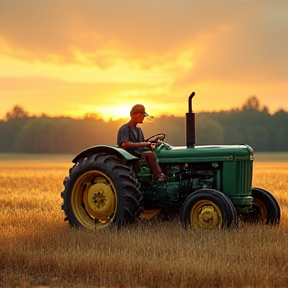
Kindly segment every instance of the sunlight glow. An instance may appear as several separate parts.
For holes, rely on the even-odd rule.
[[[98,119],[102,119],[105,121],[113,120],[117,120],[121,118],[129,118],[130,114],[131,106],[130,104],[124,104],[122,105],[109,105],[105,106],[87,105],[82,105],[80,108],[81,111],[83,111],[82,115],[87,114],[91,116],[89,117],[93,117]]]
[[[90,115],[106,121],[129,117],[129,113],[132,105],[145,102],[150,102],[149,108],[154,107],[160,99],[162,111],[154,111],[153,115],[161,113],[165,108],[163,101],[167,94],[171,99],[171,89],[176,77],[183,75],[193,68],[193,51],[190,46],[176,51],[171,51],[158,58],[151,55],[149,63],[144,59],[130,59],[126,54],[126,58],[121,58],[119,52],[111,50],[99,51],[95,53],[84,54],[80,51],[72,51],[74,63],[66,64],[56,59],[46,62],[45,60],[29,59],[29,55],[22,55],[18,58],[1,57],[0,62],[0,77],[25,79],[25,83],[29,83],[29,89],[19,89],[16,85],[4,91],[3,96],[7,97],[17,92],[18,99],[29,99],[37,99],[29,104],[35,112],[37,104],[45,102],[45,110],[37,113],[45,112],[49,115],[65,115],[78,118]],[[45,79],[58,80],[50,86],[40,86]],[[57,106],[46,100],[50,96],[60,101]],[[99,84],[106,84],[105,89],[97,90]],[[70,83],[79,84],[78,86],[69,86]],[[85,86],[85,84],[96,84],[93,86]]]
[[[123,83],[127,82],[132,83],[138,83],[138,82],[150,84],[157,84],[171,81],[171,75],[160,68],[162,67],[154,67],[148,71],[136,66],[131,67],[128,63],[120,59],[115,60],[115,64],[107,69],[103,69],[98,66],[86,66],[74,64],[64,65],[59,66],[54,63],[48,63],[37,61],[32,63],[8,58],[0,59],[0,65],[2,69],[0,71],[0,77],[37,77],[54,78],[68,82],[95,83]]]
[[[134,59],[124,58],[115,51],[99,51],[96,53],[85,53],[75,50],[72,53],[74,57],[72,63],[65,64],[51,55],[48,62],[30,58],[28,54],[26,56],[21,54],[21,58],[16,58],[2,57],[0,60],[1,71],[0,69],[0,77],[37,77],[54,78],[68,82],[97,83],[146,83],[150,85],[158,85],[161,83],[172,83],[176,75],[181,74],[191,69],[194,65],[192,60],[193,56],[193,51],[190,47],[186,47],[170,54],[164,55],[160,58],[154,58],[148,66],[144,59]]]

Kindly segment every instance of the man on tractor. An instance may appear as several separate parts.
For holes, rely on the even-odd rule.
[[[145,117],[150,115],[146,113],[144,105],[139,104],[135,104],[132,108],[130,112],[130,121],[119,128],[117,138],[117,145],[135,156],[146,160],[153,174],[153,181],[157,182],[161,182],[165,180],[166,176],[162,172],[162,170],[158,163],[154,153],[152,151],[155,147],[155,143],[151,143],[150,141],[145,141],[143,132],[141,128],[136,126],[139,124],[142,124]]]

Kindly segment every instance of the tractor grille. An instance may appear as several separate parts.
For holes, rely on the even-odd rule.
[[[252,177],[253,161],[237,161],[237,165],[236,168],[238,177],[237,180],[237,184],[236,186],[238,190],[237,193],[237,195],[251,195]]]

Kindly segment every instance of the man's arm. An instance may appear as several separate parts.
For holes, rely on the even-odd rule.
[[[122,142],[121,148],[126,149],[134,149],[147,147],[151,146],[152,150],[153,149],[151,143],[149,142]]]
[[[155,145],[150,142],[144,141],[144,136],[142,130],[140,130],[141,135],[140,140],[142,142],[131,142],[131,140],[129,138],[129,129],[127,125],[127,124],[121,127],[118,132],[118,138],[117,142],[119,146],[120,147],[126,150],[129,149],[140,149],[145,147],[149,147],[153,150],[155,147]]]

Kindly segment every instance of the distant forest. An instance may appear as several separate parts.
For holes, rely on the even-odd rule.
[[[102,144],[109,145],[116,145],[116,140],[118,128],[128,120],[126,119],[106,122],[100,119],[86,116],[81,119],[77,119],[66,117],[50,117],[44,114],[40,116],[30,116],[21,106],[17,105],[8,112],[3,120],[0,120],[0,153],[77,153],[91,146]],[[211,112],[205,112],[197,113],[196,117],[197,129],[197,144],[249,144],[256,152],[273,151],[288,151],[288,112],[284,110],[279,110],[272,115],[269,111],[267,107],[260,107],[258,99],[253,95],[245,102],[241,108],[229,111]],[[168,116],[162,116],[152,121],[154,122],[146,121],[141,126],[146,138],[160,132],[166,133],[166,141],[173,146],[186,145],[185,110],[182,117]]]

